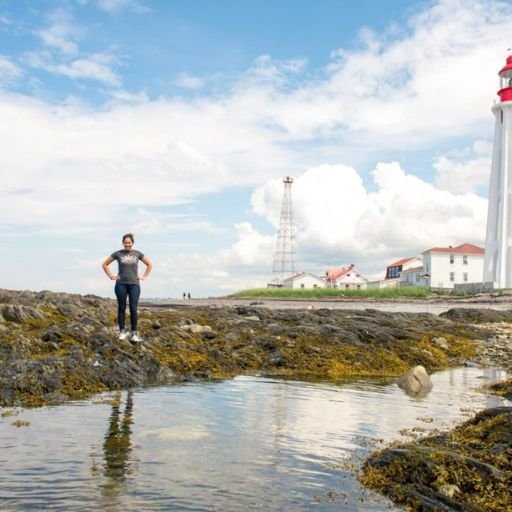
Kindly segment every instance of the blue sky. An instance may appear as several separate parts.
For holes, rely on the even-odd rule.
[[[294,176],[293,196],[297,241],[297,269],[322,274],[328,267],[354,263],[370,278],[382,276],[386,263],[436,246],[467,242],[483,244],[494,120],[490,108],[496,96],[497,74],[510,48],[511,2],[480,0],[401,1],[270,0],[236,1],[53,0],[49,1],[0,0],[0,173],[0,223],[2,267],[0,287],[55,290],[112,295],[111,284],[101,272],[100,262],[119,246],[122,233],[133,230],[137,247],[155,261],[155,273],[144,285],[145,296],[172,297],[190,290],[194,296],[217,295],[245,287],[264,286],[270,277],[282,190],[281,177]]]

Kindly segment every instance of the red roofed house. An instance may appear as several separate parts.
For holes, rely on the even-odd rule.
[[[465,243],[455,247],[435,247],[423,252],[423,263],[425,275],[427,279],[427,286],[436,289],[452,289],[454,284],[463,283],[478,283],[482,282],[483,276],[484,249],[469,243]]]
[[[334,269],[329,269],[325,275],[326,287],[331,288],[354,289],[366,289],[368,281],[368,279],[358,272],[354,264],[352,264],[345,267]]]
[[[422,266],[423,262],[421,258],[415,256],[411,257],[403,258],[388,265],[386,269],[386,274],[385,279],[392,279],[399,278],[402,271],[410,269],[410,268]]]

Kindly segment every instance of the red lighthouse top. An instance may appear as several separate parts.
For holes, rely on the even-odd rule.
[[[499,72],[500,80],[500,90],[497,92],[500,97],[500,101],[512,101],[512,55],[507,57],[506,64]]]

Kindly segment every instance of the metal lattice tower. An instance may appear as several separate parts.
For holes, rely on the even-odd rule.
[[[293,182],[292,178],[287,176],[283,179],[284,189],[281,213],[279,228],[274,256],[272,278],[269,286],[274,287],[278,287],[283,286],[284,279],[294,274],[295,270],[294,233],[292,207],[291,188]]]

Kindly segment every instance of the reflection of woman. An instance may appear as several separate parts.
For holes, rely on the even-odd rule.
[[[133,249],[134,241],[134,236],[130,232],[122,237],[123,249],[112,253],[102,264],[103,269],[110,279],[116,281],[115,292],[118,303],[118,321],[120,333],[119,338],[121,341],[127,339],[129,335],[125,329],[125,316],[127,300],[129,300],[131,331],[131,340],[137,342],[142,341],[137,331],[138,317],[137,308],[140,295],[140,282],[146,279],[150,273],[152,268],[152,263],[144,254],[139,251]],[[119,269],[117,275],[113,275],[108,267],[114,260],[117,260]],[[141,276],[138,275],[138,263],[140,259],[146,266],[145,273]]]
[[[105,466],[104,475],[116,482],[121,483],[125,478],[130,462],[131,444],[130,440],[133,408],[133,391],[128,391],[126,403],[123,415],[121,415],[120,404],[114,404],[109,422],[109,428],[103,446],[104,452]]]

